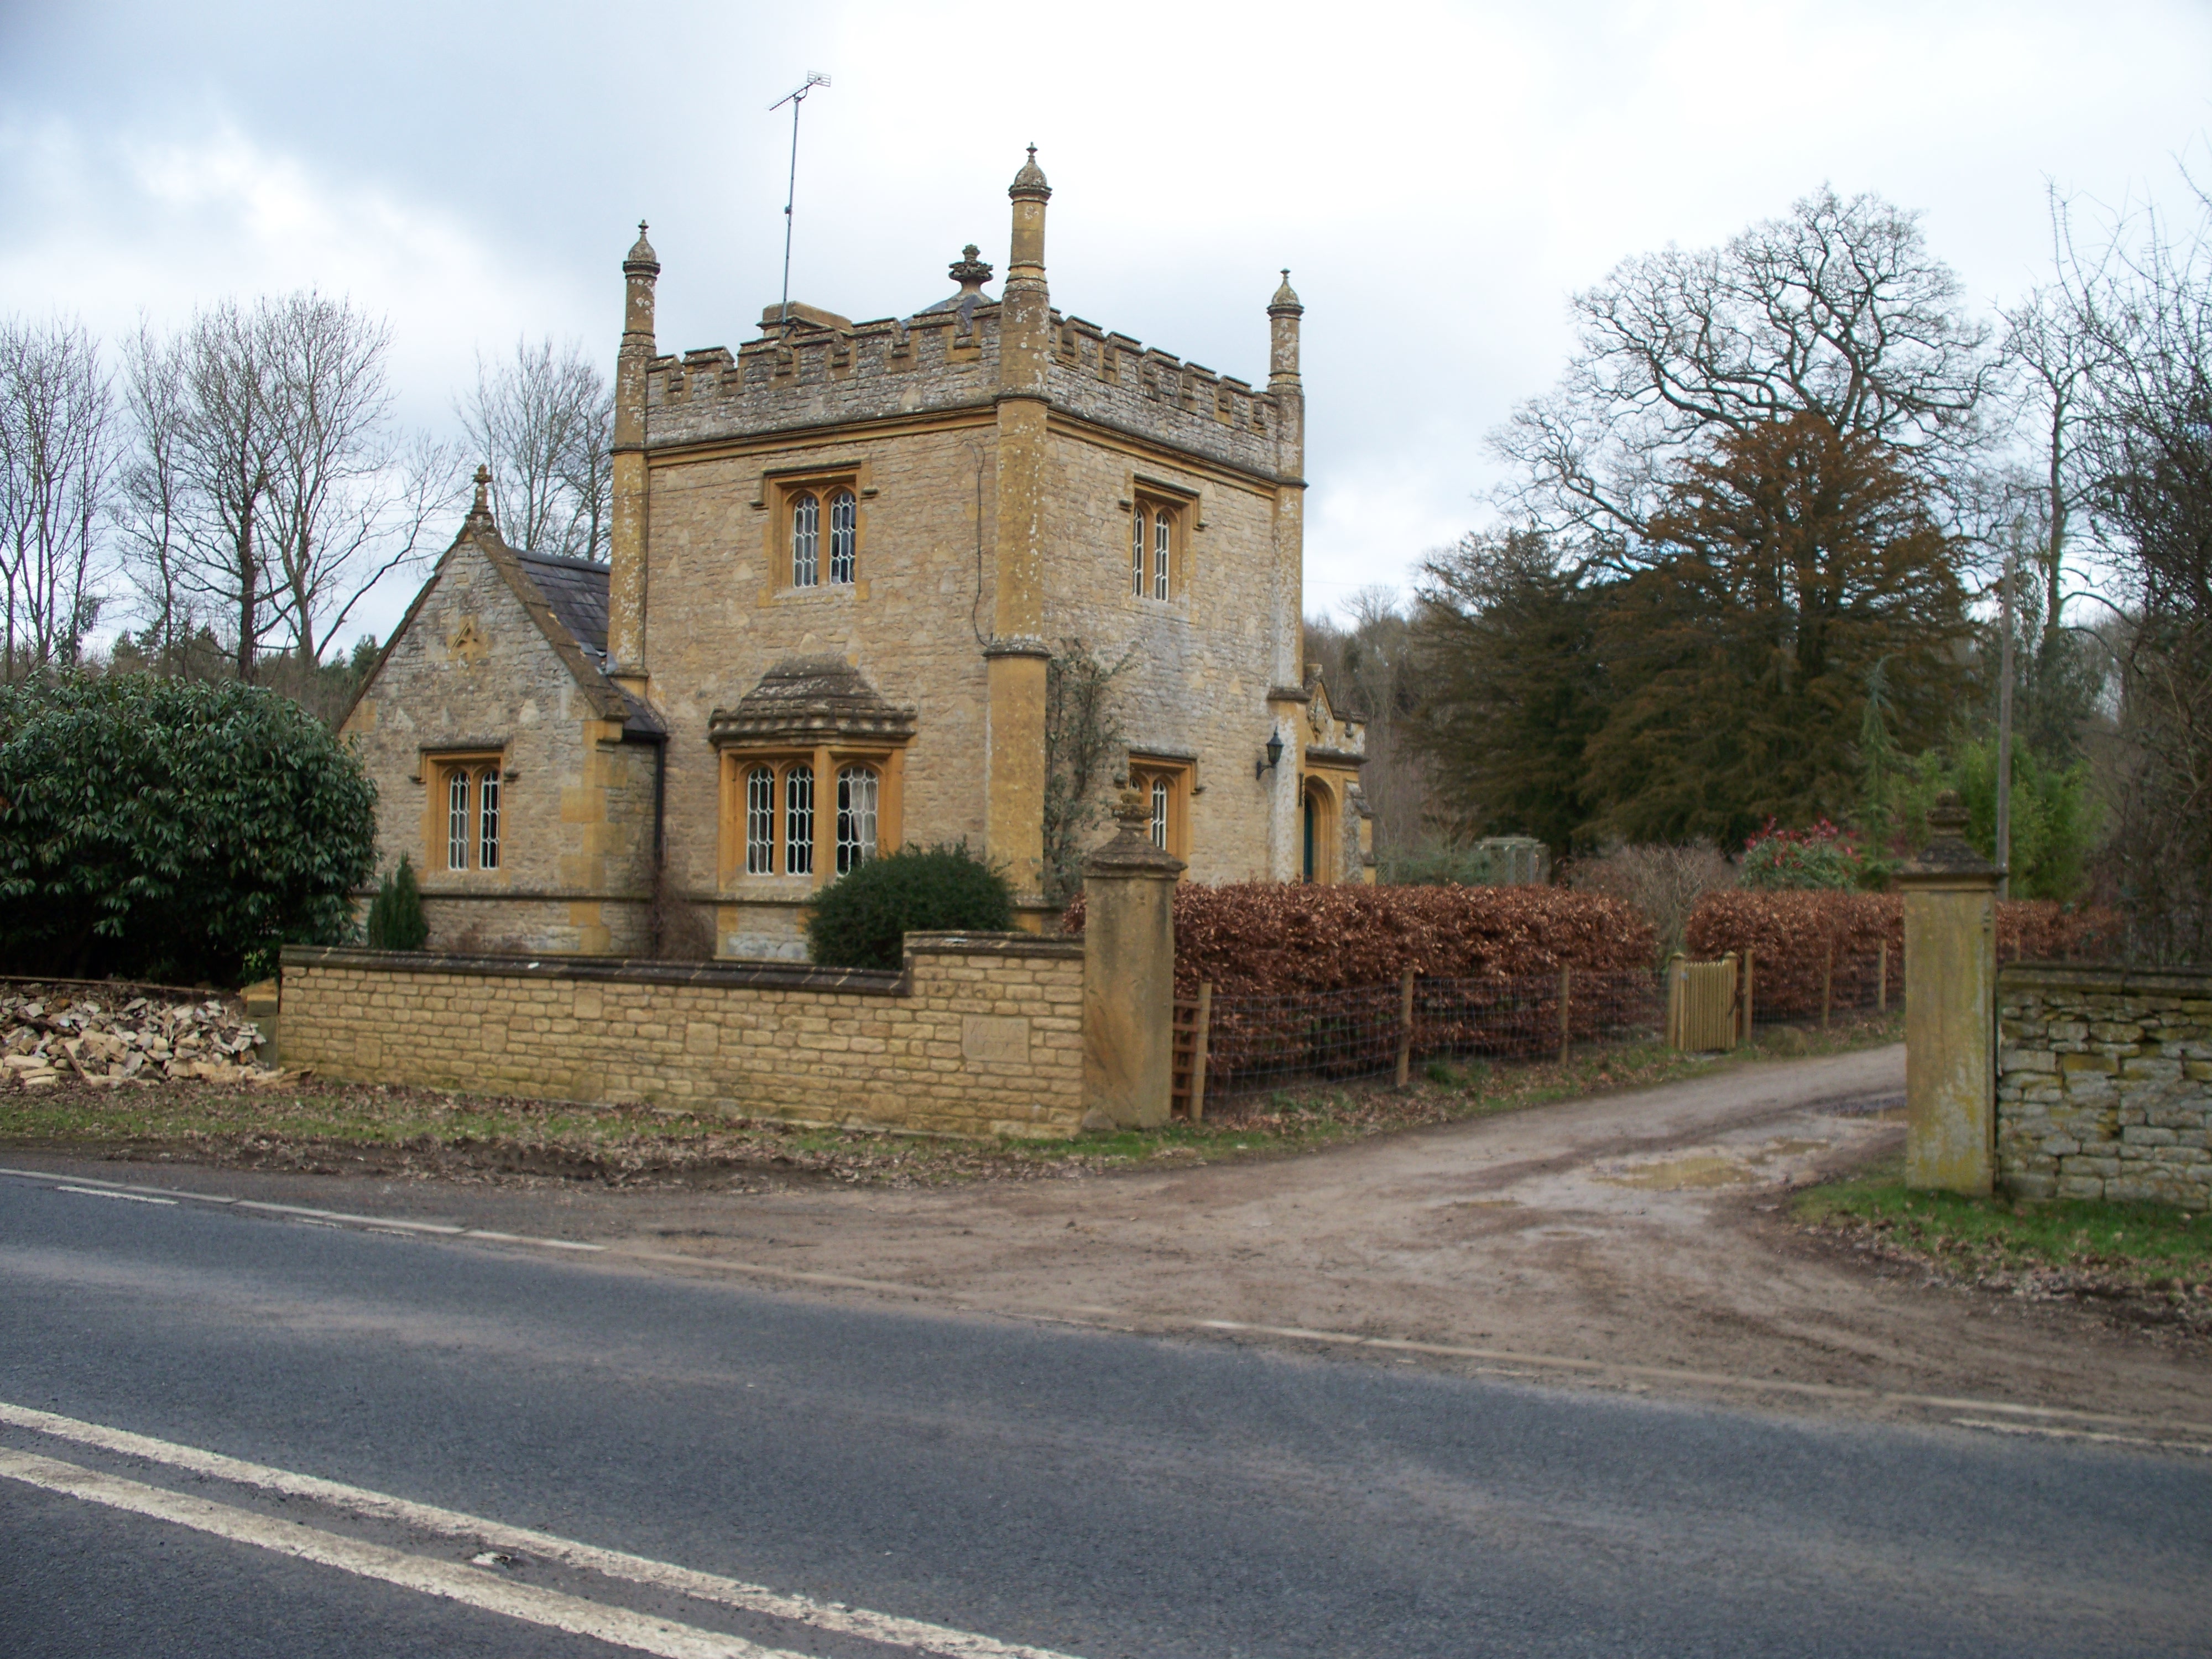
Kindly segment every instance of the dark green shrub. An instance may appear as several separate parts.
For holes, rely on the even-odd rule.
[[[419,886],[408,854],[403,854],[398,867],[386,875],[371,905],[367,921],[367,945],[373,949],[399,951],[420,951],[428,939],[428,927],[421,900]]]
[[[897,970],[902,964],[902,935],[908,931],[1005,931],[1014,926],[1011,888],[1004,878],[969,851],[964,842],[925,848],[912,845],[891,855],[866,861],[822,892],[812,905],[807,928],[811,957],[819,965]]]
[[[375,791],[359,763],[322,725],[283,696],[250,686],[127,675],[66,678],[0,686],[0,971],[236,984],[244,968],[283,942],[337,943],[350,932],[349,892],[373,870]]]

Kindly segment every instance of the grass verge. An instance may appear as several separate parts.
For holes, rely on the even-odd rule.
[[[590,1180],[612,1184],[747,1184],[782,1176],[897,1185],[1080,1176],[1121,1169],[1176,1166],[1312,1150],[1382,1133],[1523,1109],[1602,1092],[1674,1082],[1761,1061],[1846,1051],[1899,1040],[1894,1016],[1820,1031],[1775,1027],[1733,1055],[1680,1055],[1652,1042],[1584,1046],[1565,1064],[1429,1063],[1404,1091],[1381,1082],[1297,1086],[1213,1103],[1204,1121],[1052,1141],[940,1139],[872,1131],[811,1128],[652,1106],[595,1106],[302,1079],[290,1087],[245,1089],[194,1083],[112,1091],[71,1085],[0,1091],[0,1146],[68,1151],[103,1157],[294,1170],[498,1181]]]
[[[1791,1205],[1797,1223],[1863,1257],[1918,1267],[1942,1281],[2036,1300],[2063,1299],[2100,1304],[2131,1322],[2172,1326],[2200,1335],[2212,1334],[2212,1218],[2156,1205],[2087,1200],[2021,1200],[1908,1189],[1903,1182],[1901,1156],[1873,1166],[1857,1178],[1819,1185],[1797,1194]]]

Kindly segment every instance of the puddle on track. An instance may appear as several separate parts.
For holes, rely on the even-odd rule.
[[[1715,1188],[1752,1182],[1762,1178],[1737,1159],[1711,1155],[1696,1155],[1646,1165],[1622,1172],[1598,1176],[1596,1179],[1607,1184],[1650,1190],[1671,1191]]]

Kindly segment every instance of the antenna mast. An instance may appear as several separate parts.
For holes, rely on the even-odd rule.
[[[782,292],[780,306],[779,326],[787,331],[793,204],[795,201],[795,176],[799,114],[805,99],[813,88],[830,85],[830,76],[810,70],[801,86],[769,107],[772,111],[789,102],[793,112],[786,215],[786,244],[783,264]]]

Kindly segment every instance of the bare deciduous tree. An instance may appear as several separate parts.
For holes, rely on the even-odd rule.
[[[456,485],[458,456],[426,439],[404,440],[394,429],[385,364],[390,342],[388,325],[312,292],[290,296],[270,309],[270,397],[276,413],[278,441],[269,535],[280,611],[295,656],[313,667],[360,599],[387,573],[416,561],[430,518],[451,502]]]
[[[167,662],[193,634],[196,612],[184,569],[189,536],[181,457],[186,392],[181,343],[165,340],[142,318],[137,331],[124,343],[123,408],[135,441],[120,470],[115,517],[124,570],[135,589],[147,647],[154,661]]]
[[[75,664],[102,604],[105,551],[102,537],[118,459],[112,394],[94,341],[78,322],[57,320],[41,325],[14,320],[0,323],[0,586],[4,586],[4,629],[0,631],[0,669],[8,679],[52,664]]]
[[[1413,627],[1393,588],[1370,585],[1350,596],[1346,619],[1310,618],[1305,624],[1305,660],[1321,668],[1335,708],[1364,717],[1366,762],[1360,773],[1359,787],[1373,815],[1374,850],[1379,859],[1396,858],[1419,845],[1430,829],[1430,765],[1411,745],[1406,726],[1419,702],[1413,658]]]
[[[2073,307],[2072,324],[2096,355],[2093,406],[2086,425],[2093,513],[2132,591],[2124,650],[2121,738],[2126,745],[2112,853],[2130,914],[2132,950],[2152,959],[2185,961],[2212,957],[2212,198],[2197,190],[2202,214],[2190,231],[2175,235],[2152,214],[2115,228],[2100,283],[2062,257],[2061,271]]]
[[[1513,513],[1554,534],[1587,537],[1601,551],[1636,562],[1647,521],[1668,479],[1724,435],[1796,414],[1816,415],[1845,441],[1870,436],[1938,478],[1973,437],[1978,408],[1991,379],[1987,330],[1966,314],[1957,276],[1928,252],[1915,216],[1870,194],[1844,199],[1825,186],[1778,219],[1754,225],[1717,249],[1663,251],[1625,260],[1601,284],[1574,297],[1579,344],[1558,388],[1523,405],[1492,441],[1522,472],[1505,498]]]
[[[393,422],[385,366],[390,335],[384,323],[309,290],[243,307],[228,301],[198,313],[176,339],[161,341],[143,329],[128,350],[131,406],[138,426],[139,452],[127,477],[125,543],[153,622],[170,633],[197,614],[229,623],[239,678],[254,679],[260,654],[276,640],[313,668],[358,601],[386,574],[419,558],[426,526],[454,497],[459,458],[441,445],[403,437]]]
[[[478,356],[476,387],[455,404],[470,442],[491,473],[491,503],[503,534],[512,544],[544,554],[594,559],[605,558],[611,507],[611,392],[604,376],[574,341],[558,349],[549,337],[535,344],[519,339],[512,359],[492,366]]]

